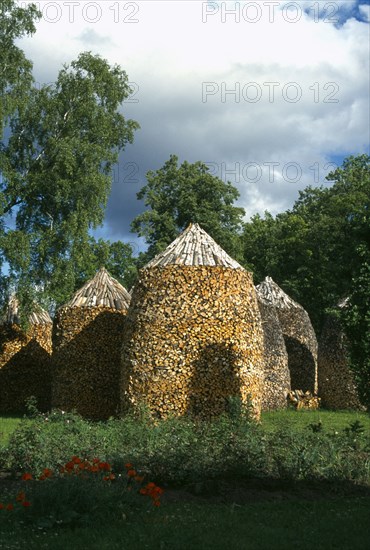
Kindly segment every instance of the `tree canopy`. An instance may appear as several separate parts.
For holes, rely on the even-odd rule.
[[[366,154],[347,158],[342,166],[328,175],[327,179],[334,182],[331,187],[308,187],[299,193],[299,197],[291,209],[274,217],[267,212],[264,217],[256,215],[245,226],[243,237],[245,260],[255,273],[256,282],[268,275],[272,276],[289,294],[308,310],[316,329],[320,330],[321,325],[326,309],[333,307],[339,300],[348,295],[352,287],[352,277],[358,261],[355,251],[366,239],[366,229],[362,226],[363,218],[367,216],[370,202],[370,158]]]
[[[86,257],[86,246],[96,249],[97,244],[88,237],[88,231],[102,223],[107,200],[111,187],[111,170],[120,150],[133,141],[134,131],[140,126],[134,121],[125,119],[120,110],[121,104],[131,93],[126,73],[117,65],[110,66],[106,60],[89,52],[81,53],[78,58],[61,69],[55,82],[38,88],[33,85],[32,64],[14,44],[15,39],[34,31],[38,13],[32,5],[27,8],[18,8],[13,0],[6,0],[2,7],[3,13],[0,42],[8,47],[7,53],[1,48],[5,71],[0,82],[2,103],[1,114],[2,133],[0,147],[0,203],[1,211],[0,244],[3,260],[9,265],[9,276],[3,276],[3,283],[15,282],[19,293],[34,288],[43,288],[44,294],[59,302],[65,300],[76,287],[82,259]]]
[[[209,173],[209,167],[200,161],[191,164],[185,161],[179,167],[177,155],[171,155],[168,161],[159,170],[147,172],[147,183],[136,196],[140,200],[144,200],[147,209],[136,217],[131,224],[132,230],[147,240],[148,252],[142,256],[142,263],[148,261],[170,244],[189,223],[198,223],[232,256],[236,259],[241,259],[240,237],[243,217],[245,213],[243,208],[233,206],[239,195],[238,190],[229,182],[225,182]]]

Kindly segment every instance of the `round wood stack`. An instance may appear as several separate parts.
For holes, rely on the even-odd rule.
[[[259,417],[263,377],[262,364],[263,339],[261,321],[251,274],[228,256],[198,224],[192,224],[162,253],[157,256],[141,270],[134,288],[128,316],[123,348],[121,397],[124,410],[134,410],[144,403],[155,417],[188,414],[208,418],[226,411],[229,397],[238,397],[245,404],[249,403],[255,415]]]
[[[48,313],[39,307],[35,307],[35,311],[30,315],[28,328],[25,332],[19,325],[18,310],[18,302],[15,296],[12,296],[9,302],[7,313],[0,327],[0,341],[1,345],[0,360],[0,414],[22,414],[26,412],[26,401],[32,396],[36,397],[38,409],[42,411],[48,410],[50,406],[51,380],[51,366],[50,362],[52,347],[51,335],[52,331],[52,321]]]
[[[55,318],[53,330],[53,361],[52,406],[64,410],[75,410],[84,417],[96,420],[104,420],[119,413],[120,356],[125,319],[131,296],[118,281],[112,278],[103,267],[97,272],[96,276],[79,290],[70,301],[58,310]]]
[[[294,301],[273,281],[271,277],[266,277],[264,281],[256,287],[259,295],[276,308],[283,335],[288,356],[288,366],[290,374],[291,384],[292,391],[298,389],[316,394],[318,389],[317,368],[317,339],[308,314],[303,307]]]
[[[332,409],[362,409],[355,383],[353,374],[349,367],[347,351],[347,339],[341,325],[340,320],[333,314],[327,316],[319,341],[318,356],[318,372],[319,392],[323,406]],[[346,306],[347,301],[345,300],[338,303],[338,308],[342,308]]]
[[[290,379],[290,374],[288,366],[288,355],[286,349],[283,335],[276,308],[270,301],[265,299],[259,292],[257,287],[257,296],[262,322],[264,341],[264,386],[262,394],[262,409],[267,411],[281,409],[287,407],[287,395],[291,388]]]

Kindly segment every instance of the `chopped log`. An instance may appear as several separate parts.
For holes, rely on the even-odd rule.
[[[304,392],[301,390],[293,390],[288,393],[288,402],[292,405],[298,410],[303,409],[312,409],[310,410],[318,409],[320,405],[320,398],[314,395],[309,391]]]
[[[104,420],[119,413],[120,354],[126,314],[130,300],[130,295],[119,282],[112,278],[103,267],[91,281],[87,283],[75,294],[71,300],[57,311],[53,328],[53,364],[52,407],[69,411],[74,410],[86,418],[97,420]]]
[[[191,225],[166,249],[141,270],[133,291],[125,330],[122,357],[121,395],[123,410],[133,410],[145,403],[155,417],[189,414],[208,418],[226,411],[229,396],[239,397],[245,405],[250,402],[255,415],[259,417],[263,376],[262,367],[263,346],[261,320],[251,274],[228,256],[198,225]],[[197,264],[192,266],[195,257]]]
[[[260,296],[275,307],[278,315],[283,334],[288,355],[288,365],[292,388],[301,388],[316,395],[318,388],[317,357],[317,339],[308,314],[303,307],[289,297],[270,277],[266,277],[264,281],[256,287]]]
[[[36,398],[38,409],[44,412],[50,408],[51,381],[52,321],[48,313],[37,305],[29,317],[29,326],[25,332],[19,325],[18,310],[18,302],[15,296],[11,296],[6,315],[0,327],[0,342],[1,346],[0,359],[0,414],[24,414],[26,410],[26,402],[32,396]]]

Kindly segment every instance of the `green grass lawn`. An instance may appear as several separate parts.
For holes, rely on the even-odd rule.
[[[304,430],[309,424],[321,422],[324,430],[329,431],[339,431],[357,421],[361,423],[367,432],[370,433],[370,414],[356,411],[337,411],[319,410],[302,410],[298,411],[294,410],[287,410],[268,412],[263,412],[261,416],[261,420],[263,428],[269,431],[275,430],[286,426],[290,426],[298,430]]]
[[[21,417],[11,416],[0,416],[0,446],[6,445],[12,432],[14,431],[21,421]]]
[[[49,531],[28,528],[21,525],[8,525],[0,518],[0,548],[5,549],[64,550],[68,549],[79,550],[167,550],[267,550],[297,548],[301,550],[326,550],[335,549],[367,550],[370,537],[370,524],[369,520],[370,498],[344,498],[313,501],[296,500],[277,502],[255,502],[242,505],[189,502],[181,503],[163,503],[161,509],[127,520],[107,525],[71,530],[66,528]]]

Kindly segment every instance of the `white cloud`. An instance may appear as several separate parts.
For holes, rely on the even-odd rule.
[[[281,2],[272,15],[271,8],[262,1],[259,21],[250,22],[258,13],[252,2],[239,3],[239,10],[249,4],[248,11],[240,11],[238,24],[235,14],[226,12],[221,3],[187,2],[112,2],[41,2],[45,14],[34,37],[23,41],[27,54],[34,60],[37,79],[49,81],[54,78],[61,64],[76,57],[82,48],[99,53],[114,63],[118,63],[128,72],[130,82],[136,82],[138,103],[125,104],[123,109],[127,116],[138,120],[142,127],[134,145],[126,150],[122,162],[133,160],[140,165],[140,184],[146,170],[159,168],[172,152],[190,161],[201,160],[214,163],[222,176],[222,167],[234,167],[239,163],[241,177],[234,179],[242,194],[241,202],[250,214],[268,209],[274,212],[290,207],[299,189],[309,184],[319,184],[329,170],[325,168],[331,155],[363,153],[369,139],[369,67],[368,24],[349,17],[340,27],[324,21],[331,15],[321,9],[315,22],[315,14],[303,11],[314,5],[313,1],[296,3],[303,9],[296,23],[293,12],[284,11],[287,2]],[[106,222],[117,232],[119,225],[124,233],[136,211],[141,208],[134,197],[138,185],[115,184]],[[249,179],[243,176],[242,170],[251,161],[261,166],[261,179],[253,183],[252,170],[247,171]],[[356,1],[336,1],[340,15],[350,14]],[[283,170],[290,163],[297,163],[303,172],[294,183],[291,173]],[[270,182],[267,163],[278,162],[274,174],[274,182]],[[125,219],[118,215],[118,201],[125,202]],[[362,14],[369,13],[369,6],[360,6]],[[253,102],[253,94],[260,94],[260,101]],[[294,103],[295,94],[302,96]],[[274,101],[269,100],[273,88]]]

